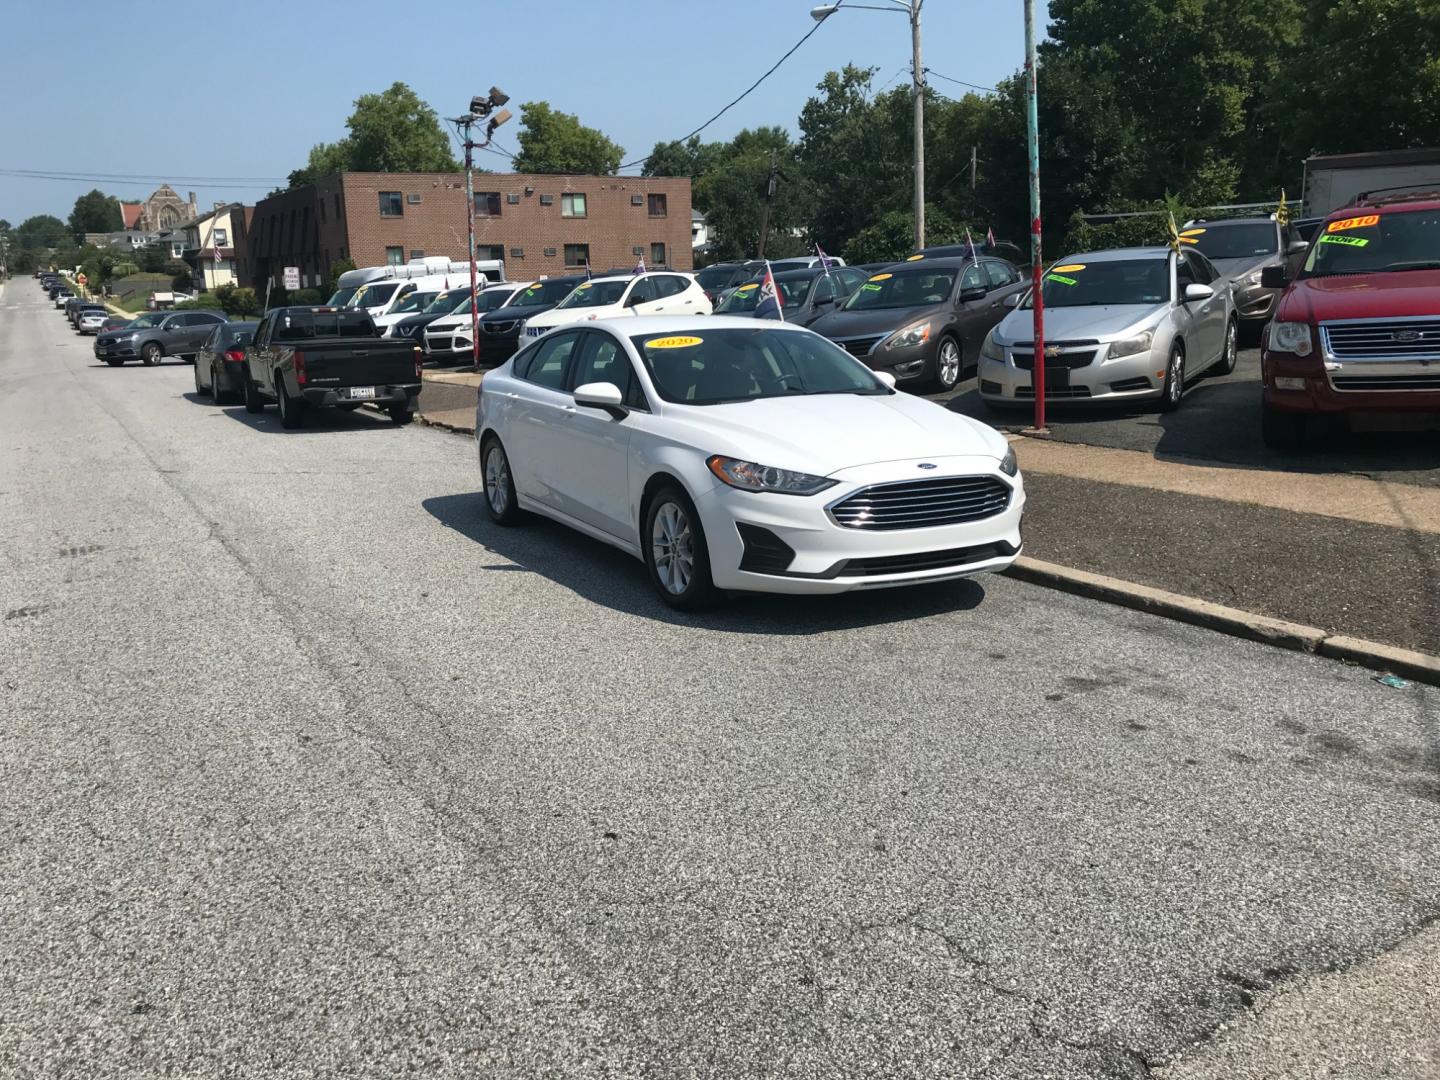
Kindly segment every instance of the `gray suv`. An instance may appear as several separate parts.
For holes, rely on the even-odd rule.
[[[1225,278],[1232,282],[1236,313],[1242,338],[1254,342],[1271,316],[1280,290],[1261,285],[1261,273],[1268,266],[1285,266],[1287,280],[1293,277],[1309,245],[1287,225],[1282,225],[1273,217],[1247,217],[1230,219],[1198,220],[1187,222],[1182,232]]]
[[[98,335],[94,347],[94,355],[112,366],[119,366],[132,359],[140,359],[145,365],[157,365],[166,356],[176,355],[190,363],[218,323],[229,321],[221,312],[198,310],[143,313],[123,328]]]

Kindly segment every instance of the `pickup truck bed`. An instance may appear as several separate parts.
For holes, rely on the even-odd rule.
[[[264,316],[246,353],[245,405],[248,412],[259,413],[271,399],[278,404],[282,427],[299,428],[312,407],[335,407],[352,411],[364,403],[382,406],[397,425],[410,422],[421,387],[421,352],[410,340],[378,338],[371,317],[363,310],[311,307],[273,309]]]

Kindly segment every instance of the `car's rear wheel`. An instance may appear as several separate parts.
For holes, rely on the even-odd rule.
[[[519,508],[507,454],[498,437],[491,435],[484,442],[481,452],[481,460],[486,508],[492,520],[503,527],[518,524],[523,518],[523,513]]]
[[[258,414],[262,412],[265,404],[254,381],[247,372],[244,376],[243,399],[246,412],[252,414]]]
[[[145,345],[142,350],[142,360],[145,365],[150,366],[155,366],[160,364],[163,358],[163,351],[160,345],[154,342],[150,342]]]
[[[196,364],[193,367],[194,385],[197,396],[205,396],[207,393],[207,389],[202,383],[200,372],[200,365]]]
[[[953,389],[960,380],[964,365],[962,348],[956,338],[945,334],[939,341],[935,360],[934,383],[942,391],[947,392]]]
[[[642,540],[646,564],[654,587],[664,602],[679,610],[696,610],[713,603],[716,593],[712,577],[707,546],[699,517],[688,497],[676,487],[665,487],[656,493],[648,505]]]
[[[1262,440],[1268,449],[1286,451],[1296,451],[1304,449],[1307,445],[1309,432],[1309,418],[1306,414],[1279,410],[1262,405],[1261,426]]]
[[[1226,332],[1221,360],[1218,366],[1218,374],[1227,375],[1233,373],[1237,365],[1239,332],[1237,321],[1232,318],[1227,324]]]
[[[277,399],[281,424],[283,428],[294,430],[302,427],[305,421],[306,407],[305,403],[290,397],[287,391],[282,377],[278,377],[276,383]]]
[[[1167,365],[1167,369],[1162,391],[1160,410],[1164,412],[1172,411],[1179,407],[1183,398],[1185,383],[1185,352],[1182,344],[1178,340],[1172,345]]]
[[[408,424],[413,420],[414,414],[407,404],[395,405],[388,408],[387,412],[392,422],[399,426],[403,426]]]

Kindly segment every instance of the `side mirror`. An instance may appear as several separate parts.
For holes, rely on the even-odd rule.
[[[1003,305],[1008,308],[1018,308],[1023,295],[1020,291],[1010,294],[1004,298]]]
[[[1288,283],[1288,275],[1286,269],[1283,265],[1272,265],[1262,268],[1260,283],[1262,287],[1272,289],[1283,289]]]
[[[613,415],[624,415],[623,396],[619,388],[615,384],[606,382],[587,383],[576,388],[573,395],[576,404],[605,410]]]
[[[1187,285],[1184,291],[1183,303],[1207,300],[1215,295],[1215,290],[1206,284],[1192,283]]]
[[[1303,254],[1309,250],[1309,242],[1302,239],[1297,239],[1292,241],[1286,250],[1286,254],[1291,256],[1296,255]]]
[[[828,296],[817,296],[813,302],[813,307],[819,307],[831,305],[835,303],[835,298],[832,294]]]
[[[987,290],[983,287],[965,288],[960,292],[959,299],[963,302],[969,302],[983,299],[987,294]]]
[[[886,371],[873,371],[872,374],[889,389],[894,390],[896,386],[896,378],[892,372]]]

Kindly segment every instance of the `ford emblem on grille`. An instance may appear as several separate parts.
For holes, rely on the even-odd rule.
[[[938,467],[932,463],[920,463],[917,467],[924,470],[932,470]]]
[[[1392,334],[1392,338],[1395,342],[1410,343],[1418,341],[1424,336],[1421,332],[1410,329],[1396,331]]]

